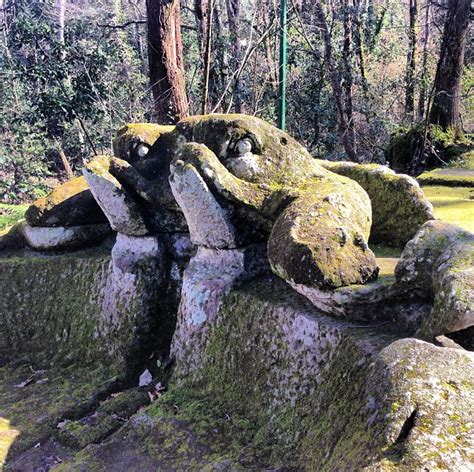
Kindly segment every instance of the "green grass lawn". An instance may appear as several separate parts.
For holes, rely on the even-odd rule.
[[[0,203],[0,231],[11,225],[24,218],[24,215],[30,204],[19,205],[15,205],[5,204]]]
[[[443,221],[457,225],[471,232],[474,232],[474,187],[456,187],[434,186],[424,186],[423,191],[434,207],[435,216]]]
[[[423,191],[434,207],[435,216],[440,220],[457,225],[471,232],[474,232],[474,187],[423,186]],[[380,270],[380,275],[392,275],[402,249],[390,248],[380,245],[371,245],[371,248],[375,253]]]

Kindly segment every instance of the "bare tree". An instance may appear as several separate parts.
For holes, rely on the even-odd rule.
[[[444,27],[442,44],[434,84],[434,95],[429,117],[429,122],[441,126],[444,130],[452,129],[456,138],[461,134],[460,113],[461,83],[465,49],[471,10],[471,0],[448,0],[448,10]]]
[[[332,88],[334,101],[338,112],[338,128],[344,148],[349,160],[359,163],[359,159],[355,151],[351,138],[351,134],[349,128],[349,124],[345,113],[345,109],[342,97],[344,96],[341,84],[341,77],[335,65],[332,52],[332,48],[330,35],[324,11],[322,7],[321,0],[316,0],[315,5],[316,12],[318,19],[324,46],[324,60],[330,83]]]
[[[147,14],[148,39],[149,72],[154,102],[154,111],[156,119],[161,123],[174,123],[188,114],[188,103],[185,88],[185,80],[183,58],[183,50],[180,27],[180,9],[179,0],[146,0]]]
[[[421,120],[425,114],[425,109],[427,86],[426,84],[428,72],[427,70],[428,60],[429,43],[430,35],[430,22],[431,0],[426,0],[425,9],[424,30],[422,39],[423,45],[422,62],[421,66],[420,91],[418,105],[418,116]]]
[[[407,59],[405,95],[405,113],[408,119],[412,121],[414,117],[414,101],[415,79],[416,56],[417,28],[417,19],[418,13],[417,4],[417,0],[409,0],[409,27],[408,36],[409,42],[408,46]]]

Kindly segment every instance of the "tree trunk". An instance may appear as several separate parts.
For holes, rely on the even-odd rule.
[[[407,56],[406,82],[405,95],[405,116],[412,122],[414,118],[414,91],[415,69],[416,63],[415,59],[416,51],[416,44],[417,36],[416,32],[417,16],[417,0],[409,0],[409,27],[408,38],[409,40]]]
[[[205,43],[204,68],[204,82],[202,96],[202,114],[206,114],[208,109],[209,101],[209,86],[211,63],[212,41],[212,31],[214,7],[215,0],[210,0],[209,11],[207,17],[207,21]]]
[[[206,51],[206,43],[208,23],[209,7],[209,0],[194,0],[194,10],[200,46],[200,56],[201,62],[204,66],[205,61]]]
[[[240,26],[239,22],[240,10],[240,0],[226,0],[228,23],[230,37],[232,44],[232,67],[234,71],[237,71],[239,67],[240,55]],[[240,78],[237,77],[234,84],[233,95],[233,100],[236,113],[244,113],[241,95],[241,87]]]
[[[315,7],[318,19],[324,46],[324,61],[329,78],[333,93],[333,97],[338,113],[338,127],[340,136],[346,153],[350,161],[359,162],[359,159],[356,153],[350,138],[349,127],[345,114],[342,100],[343,94],[341,83],[341,78],[335,66],[332,54],[332,49],[331,40],[324,11],[321,4],[321,0],[316,0]]]
[[[443,33],[443,37],[439,60],[437,67],[434,85],[434,96],[429,118],[429,122],[440,126],[445,130],[453,129],[455,138],[461,135],[460,114],[461,80],[470,14],[471,0],[449,0],[446,20]]]
[[[425,17],[423,39],[423,49],[421,71],[420,86],[420,90],[418,106],[418,117],[421,121],[425,115],[425,108],[427,85],[427,68],[428,60],[430,29],[430,14],[431,0],[427,0],[425,7]]]
[[[57,0],[56,4],[57,8],[58,20],[58,42],[64,46],[65,40],[64,34],[65,30],[65,0]]]
[[[348,0],[344,0],[343,11],[343,54],[344,82],[343,80],[345,94],[344,99],[344,105],[348,128],[347,129],[348,137],[351,143],[351,146],[355,153],[356,147],[355,132],[355,128],[353,112],[353,75],[351,58],[352,56],[352,17],[350,9],[351,8]]]
[[[188,114],[188,105],[185,88],[185,80],[183,60],[183,51],[180,28],[180,9],[179,0],[146,0],[147,14],[148,38],[149,73],[154,102],[154,113],[157,121],[163,124],[173,124]]]

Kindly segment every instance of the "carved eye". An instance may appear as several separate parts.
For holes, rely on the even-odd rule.
[[[235,150],[238,155],[244,155],[251,152],[253,146],[252,142],[249,138],[245,138],[238,141],[235,147]]]
[[[135,152],[136,156],[139,158],[143,158],[148,154],[149,150],[149,146],[145,144],[140,144],[136,147]]]

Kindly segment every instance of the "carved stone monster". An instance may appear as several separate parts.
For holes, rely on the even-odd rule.
[[[258,118],[241,115],[212,115],[187,118],[178,123],[174,132],[177,148],[171,166],[170,184],[174,195],[185,215],[193,242],[202,246],[221,248],[236,248],[253,242],[268,241],[268,258],[273,271],[286,280],[301,284],[329,289],[351,284],[360,284],[376,278],[377,272],[375,257],[367,245],[371,223],[371,204],[366,192],[355,182],[345,177],[337,175],[321,167],[301,145],[288,135]]]

